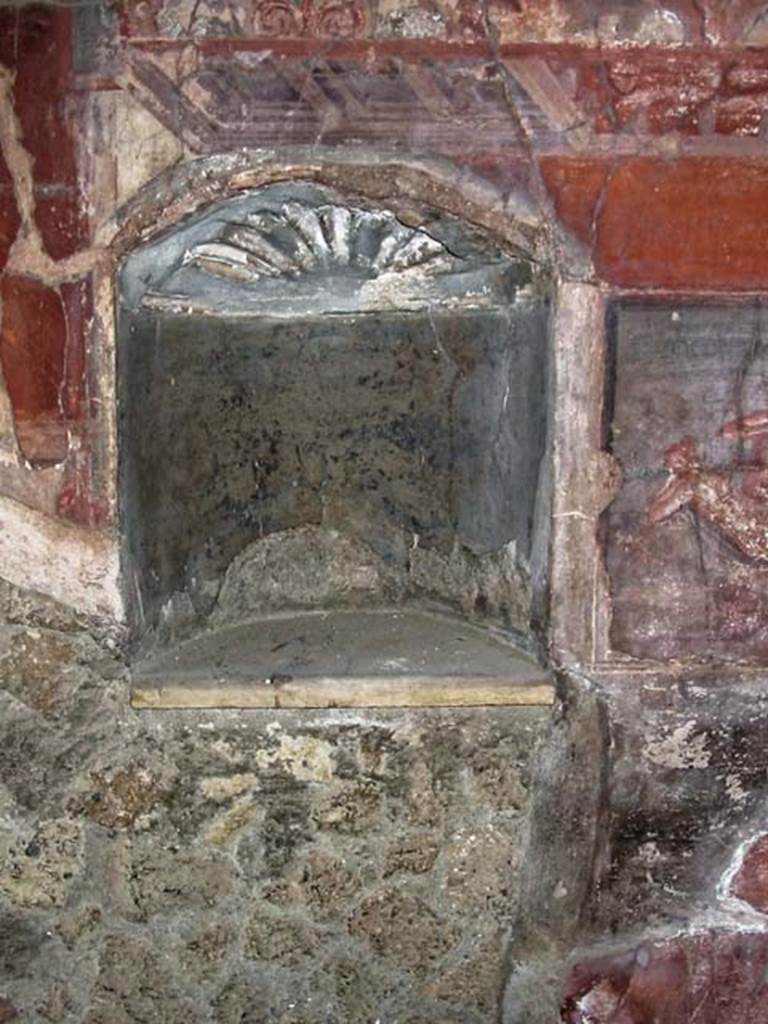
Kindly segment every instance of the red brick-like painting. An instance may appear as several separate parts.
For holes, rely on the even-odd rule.
[[[613,608],[611,642],[614,652],[645,659],[714,657],[732,661],[764,661],[768,654],[768,313],[761,302],[740,304],[624,304],[616,309],[610,445],[625,474],[620,492],[605,514],[606,554]]]

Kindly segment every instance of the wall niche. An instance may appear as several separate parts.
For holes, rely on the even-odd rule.
[[[546,544],[540,482],[546,474],[548,289],[529,262],[498,248],[466,224],[434,213],[423,226],[408,226],[387,210],[368,208],[306,182],[267,187],[219,202],[127,256],[121,268],[119,322],[119,450],[123,578],[136,650],[135,680],[149,702],[186,688],[186,703],[226,703],[225,686],[239,686],[237,702],[269,703],[294,689],[325,685],[393,693],[393,685],[462,679],[478,689],[493,681],[542,684],[542,670],[515,651],[535,648],[534,610],[544,605],[535,570]]]

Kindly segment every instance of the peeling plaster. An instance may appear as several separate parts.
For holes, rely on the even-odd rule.
[[[704,768],[710,764],[710,753],[707,749],[707,737],[705,733],[695,733],[697,722],[690,720],[663,738],[647,744],[644,751],[646,759],[661,767],[677,769]]]
[[[741,803],[745,801],[748,795],[747,791],[743,788],[741,778],[737,773],[731,772],[726,775],[725,782],[725,786],[726,792],[730,800],[736,803]]]

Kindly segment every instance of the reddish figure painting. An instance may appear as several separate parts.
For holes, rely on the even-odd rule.
[[[605,515],[606,558],[612,598],[611,644],[615,653],[647,659],[682,658],[761,662],[768,656],[768,355],[763,335],[765,311],[759,303],[727,305],[638,303],[621,305],[615,316],[613,347],[614,372],[609,399],[612,410],[609,445],[622,467],[624,483]]]

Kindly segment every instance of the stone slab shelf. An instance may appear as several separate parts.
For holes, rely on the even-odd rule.
[[[132,704],[139,708],[289,708],[430,707],[513,705],[551,705],[555,695],[550,673],[494,631],[448,616],[418,609],[315,612],[278,615],[213,630],[134,665],[132,676]]]

